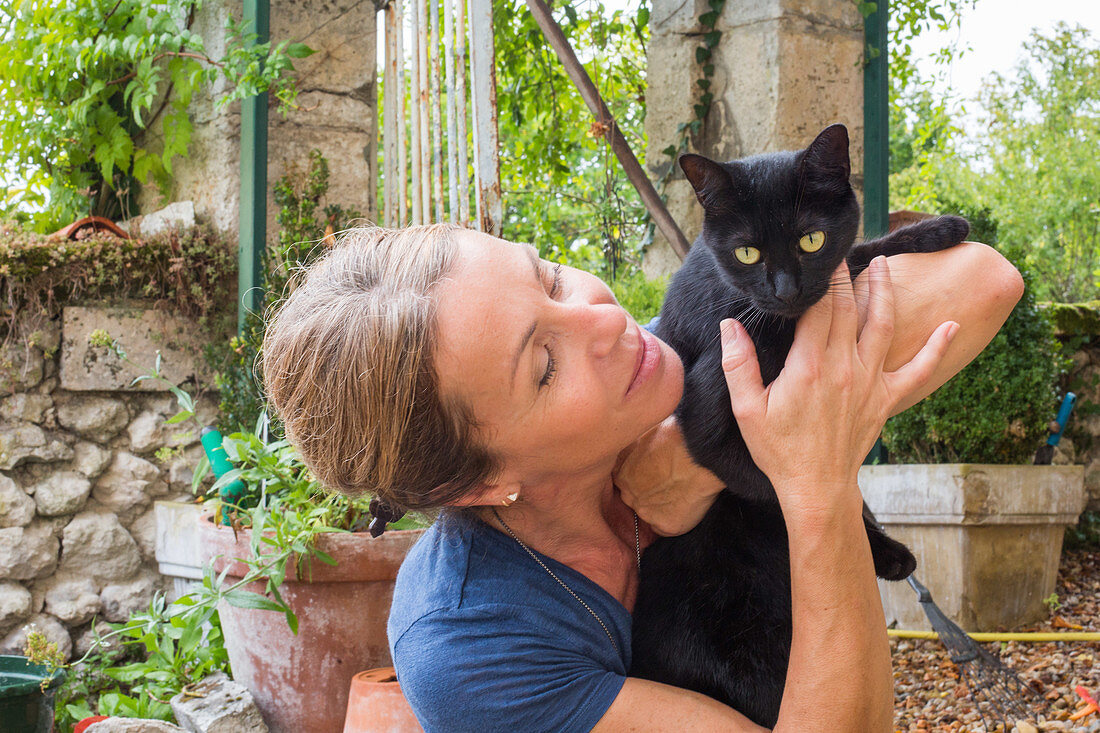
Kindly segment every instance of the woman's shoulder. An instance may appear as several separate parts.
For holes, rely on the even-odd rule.
[[[418,620],[431,616],[464,615],[484,613],[486,609],[500,606],[525,605],[526,593],[518,592],[524,581],[521,573],[512,572],[511,549],[476,518],[454,511],[444,511],[408,553],[399,571],[394,591],[389,623],[391,644]]]

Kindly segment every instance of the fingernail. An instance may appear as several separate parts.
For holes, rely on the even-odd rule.
[[[736,327],[735,329],[733,319],[726,318],[720,322],[720,328],[723,345],[731,345],[736,341],[738,334]]]
[[[959,329],[959,324],[956,322],[952,322],[948,330],[947,337],[948,341],[953,340]]]

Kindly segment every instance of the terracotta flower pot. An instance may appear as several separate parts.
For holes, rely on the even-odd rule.
[[[392,664],[387,644],[386,627],[396,573],[405,555],[423,530],[391,531],[376,539],[365,533],[335,533],[318,536],[318,547],[338,561],[334,567],[314,560],[308,580],[286,580],[279,591],[299,618],[298,636],[293,635],[282,614],[269,611],[236,608],[223,603],[218,608],[234,679],[248,687],[272,733],[333,733],[343,726],[351,680],[361,670]],[[249,557],[250,533],[214,524],[207,515],[200,519],[200,535],[206,559],[212,559],[216,573],[229,566],[227,581],[244,576],[247,567],[233,558]],[[249,589],[262,593],[263,583],[254,583]]]
[[[402,693],[393,666],[358,672],[352,680],[343,733],[422,733],[422,729]]]

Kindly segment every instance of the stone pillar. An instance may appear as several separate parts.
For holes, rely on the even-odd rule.
[[[802,148],[823,128],[837,121],[847,125],[852,142],[852,184],[862,194],[862,148],[863,126],[862,83],[863,22],[855,3],[848,0],[728,0],[715,27],[723,35],[711,58],[716,68],[712,80],[713,104],[701,131],[689,150],[723,161],[763,152]],[[661,150],[678,143],[677,125],[693,120],[693,107],[701,92],[695,81],[703,76],[701,66],[695,62],[695,48],[701,45],[703,29],[696,18],[710,9],[706,0],[654,0],[650,23],[646,128],[648,143],[646,158],[649,176],[659,180],[673,163]],[[698,235],[703,213],[677,165],[665,190],[670,212],[690,240]],[[644,266],[649,276],[673,272],[680,262],[659,232],[646,254]]]
[[[269,242],[277,236],[271,186],[293,166],[306,167],[310,149],[319,148],[330,164],[330,185],[327,201],[358,209],[365,216],[373,219],[375,205],[376,113],[376,4],[367,0],[271,0],[270,25],[272,44],[282,41],[303,42],[316,51],[311,57],[294,60],[299,86],[298,108],[283,117],[272,100],[269,121],[267,230]],[[197,91],[188,112],[194,127],[189,158],[175,160],[172,201],[193,200],[198,218],[236,237],[239,205],[240,103],[217,109],[213,101],[224,93],[224,83],[214,89]],[[205,4],[194,20],[192,29],[202,37],[211,58],[224,55],[224,27],[227,17],[242,18],[241,0],[217,0]],[[153,211],[161,203],[155,187],[149,185],[139,201],[143,212]]]

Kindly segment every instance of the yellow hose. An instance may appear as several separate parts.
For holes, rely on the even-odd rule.
[[[1100,641],[1100,632],[1009,632],[1005,633],[995,632],[966,632],[969,637],[980,642],[1005,642],[1010,641],[1033,642],[1092,641]],[[886,630],[890,637],[909,639],[938,639],[939,635],[933,631],[892,629]]]

